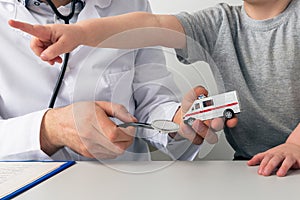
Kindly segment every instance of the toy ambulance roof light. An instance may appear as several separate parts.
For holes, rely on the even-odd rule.
[[[206,95],[202,94],[201,93],[198,97],[198,99],[202,99],[206,97]]]

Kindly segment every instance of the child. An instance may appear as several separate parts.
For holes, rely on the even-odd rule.
[[[124,48],[130,48],[159,45],[175,48],[179,58],[182,62],[189,63],[201,60],[209,63],[218,81],[223,81],[223,85],[218,86],[226,91],[238,90],[243,111],[239,116],[239,124],[234,128],[225,128],[225,133],[228,141],[235,151],[235,159],[250,159],[247,164],[252,165],[260,164],[258,173],[265,176],[271,175],[273,170],[278,167],[277,176],[285,176],[290,168],[300,168],[300,127],[299,123],[300,97],[298,93],[300,89],[299,70],[300,53],[299,20],[300,0],[245,0],[242,6],[230,6],[226,4],[220,4],[215,7],[190,14],[182,13],[175,15],[155,15],[147,13],[134,13],[103,19],[94,19],[85,21],[69,26],[60,25],[40,26],[33,26],[12,21],[10,24],[36,36],[32,44],[34,52],[44,60],[52,63],[60,61],[59,55],[64,52],[69,52],[80,44],[92,46]],[[116,37],[109,38],[122,32],[128,36],[125,42]]]

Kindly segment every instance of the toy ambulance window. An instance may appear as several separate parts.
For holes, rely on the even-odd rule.
[[[211,99],[212,100],[203,101],[203,107],[213,106],[214,104],[213,100]]]
[[[200,108],[200,104],[198,103],[195,104],[195,109],[199,109]]]

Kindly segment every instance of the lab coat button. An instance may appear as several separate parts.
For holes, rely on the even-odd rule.
[[[66,73],[70,72],[70,68],[69,65],[66,69],[65,73]]]
[[[101,9],[109,7],[111,5],[112,1],[113,0],[99,0],[98,3],[100,4],[98,4],[100,8],[103,8]]]
[[[6,8],[9,12],[13,12],[14,10],[14,5],[10,4],[8,4],[7,3]]]

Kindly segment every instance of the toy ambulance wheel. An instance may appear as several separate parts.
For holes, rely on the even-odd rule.
[[[188,118],[187,120],[184,120],[184,123],[190,126],[192,126],[193,122],[197,119],[190,117],[192,118]]]
[[[223,115],[226,119],[230,119],[233,118],[234,114],[233,110],[229,109],[228,109],[224,111]]]

